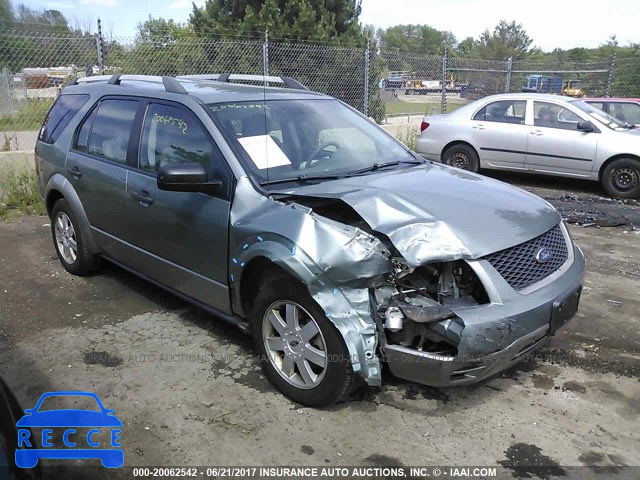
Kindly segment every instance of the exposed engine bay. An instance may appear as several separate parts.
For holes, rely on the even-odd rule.
[[[376,312],[383,326],[388,344],[396,344],[422,351],[443,355],[453,356],[457,354],[456,346],[459,342],[461,333],[464,326],[455,315],[451,308],[457,306],[472,306],[488,302],[487,294],[472,269],[464,261],[444,262],[425,265],[410,271],[403,265],[401,260],[393,259],[393,271],[386,278],[388,283],[379,286],[371,291],[377,306]]]
[[[454,357],[457,353],[457,348],[464,325],[451,309],[452,307],[473,306],[489,302],[486,291],[474,272],[464,260],[431,263],[414,268],[410,267],[386,236],[372,230],[357,212],[347,204],[337,200],[306,197],[295,201],[313,209],[316,214],[350,225],[377,237],[392,253],[390,272],[370,290],[372,307],[379,329],[387,344],[399,345],[421,351]]]

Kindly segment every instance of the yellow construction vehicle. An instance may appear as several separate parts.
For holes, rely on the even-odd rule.
[[[585,96],[585,92],[581,87],[581,80],[569,80],[564,83],[562,90],[563,95],[572,97],[576,98],[580,98]]]

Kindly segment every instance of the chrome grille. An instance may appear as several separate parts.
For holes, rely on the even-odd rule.
[[[556,271],[564,264],[568,257],[567,243],[559,224],[545,233],[533,239],[518,245],[488,255],[482,258],[487,260],[514,289],[519,291],[541,280]],[[542,263],[536,259],[537,252],[546,247],[554,253],[549,261]]]

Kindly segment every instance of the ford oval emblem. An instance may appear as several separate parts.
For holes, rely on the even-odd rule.
[[[543,247],[538,250],[535,255],[535,259],[540,263],[545,263],[551,260],[553,256],[553,252],[550,248],[546,247]]]

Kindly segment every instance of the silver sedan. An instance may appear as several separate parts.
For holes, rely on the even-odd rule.
[[[599,181],[606,192],[613,197],[640,198],[640,129],[622,122],[583,101],[554,95],[532,94],[504,94],[486,97],[466,105],[449,114],[425,116],[421,126],[421,133],[416,143],[416,151],[426,158],[468,170],[491,169],[512,170],[579,178]]]

